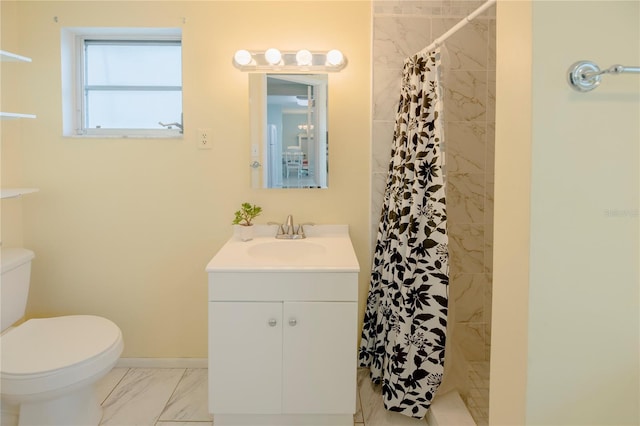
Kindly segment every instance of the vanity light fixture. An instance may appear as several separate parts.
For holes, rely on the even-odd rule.
[[[333,66],[337,66],[341,64],[344,60],[344,57],[341,51],[335,49],[329,51],[326,56],[326,60],[328,65]]]
[[[264,54],[264,56],[267,62],[271,65],[280,65],[282,59],[282,55],[280,51],[278,49],[274,48],[269,48]]]
[[[250,52],[246,50],[237,50],[234,56],[234,59],[235,63],[245,66],[250,65],[253,60],[252,56]]]
[[[307,66],[312,65],[313,61],[313,57],[312,53],[308,50],[304,49],[300,49],[296,54],[296,63],[300,66]]]
[[[281,51],[275,48],[270,48],[265,51],[259,51],[239,50],[234,54],[233,65],[242,71],[290,71],[294,72],[305,71],[317,71],[334,72],[339,71],[347,65],[347,60],[341,51],[335,49],[327,51],[312,51],[305,49],[301,49],[297,51]]]

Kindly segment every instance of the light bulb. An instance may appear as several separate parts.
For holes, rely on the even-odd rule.
[[[327,62],[329,65],[336,66],[341,65],[344,59],[342,52],[338,50],[334,49],[329,51],[326,56]]]
[[[234,58],[235,62],[239,65],[244,66],[250,64],[252,60],[252,56],[250,52],[246,50],[239,50],[235,52]]]
[[[307,66],[312,65],[313,60],[313,56],[311,52],[309,50],[304,49],[300,50],[296,53],[296,61],[299,66]]]
[[[274,48],[270,48],[264,54],[265,58],[269,64],[274,65],[280,63],[281,59],[281,53],[278,49]]]

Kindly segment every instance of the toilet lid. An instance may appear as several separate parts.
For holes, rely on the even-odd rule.
[[[2,356],[1,369],[2,373],[14,375],[43,373],[50,372],[84,362],[104,352],[118,342],[121,338],[121,331],[114,323],[102,317],[85,315],[74,315],[50,318],[28,320],[2,336]]]

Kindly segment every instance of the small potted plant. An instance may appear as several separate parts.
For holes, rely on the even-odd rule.
[[[248,241],[253,239],[253,225],[252,220],[256,217],[261,214],[263,208],[246,202],[241,204],[241,209],[235,212],[235,217],[232,223],[239,226],[238,227],[239,234],[242,241]]]

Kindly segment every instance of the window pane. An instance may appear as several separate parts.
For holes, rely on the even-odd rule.
[[[182,86],[181,69],[181,46],[179,42],[168,44],[156,42],[125,42],[109,44],[102,42],[96,42],[86,41],[86,69],[88,85],[100,85],[121,86],[125,85],[150,86]]]
[[[164,123],[181,122],[182,104],[182,93],[177,91],[161,91],[157,92],[151,91],[88,91],[87,96],[87,128],[99,128],[146,129],[159,129],[163,128],[158,124],[159,120]]]

